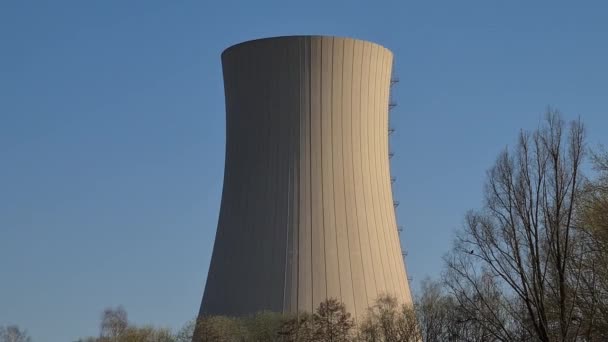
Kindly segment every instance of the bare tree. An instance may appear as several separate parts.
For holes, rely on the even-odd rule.
[[[362,341],[369,342],[412,342],[420,340],[420,336],[413,307],[405,305],[399,305],[395,297],[388,295],[381,295],[376,300],[374,305],[368,309],[368,313],[360,325],[360,337]]]
[[[431,281],[430,279],[425,279],[422,283],[420,293],[416,300],[416,312],[420,331],[424,341],[430,342],[441,341],[448,341],[450,337],[448,331],[450,320],[449,313],[450,305],[449,298],[444,294],[440,283]]]
[[[313,332],[313,316],[306,312],[302,312],[284,321],[278,333],[279,341],[286,342],[308,342],[312,340]]]
[[[588,341],[608,339],[608,154],[605,150],[593,153],[593,162],[598,175],[596,179],[589,181],[585,186],[583,199],[579,207],[578,216],[578,223],[585,238],[585,243],[581,255],[581,259],[584,271],[582,279],[581,294],[578,298],[580,313],[579,319],[583,326],[584,335]]]
[[[87,337],[80,338],[75,342],[99,342],[100,340],[100,338],[92,337],[91,336]]]
[[[350,314],[346,310],[344,304],[335,299],[331,298],[325,301],[320,303],[313,316],[313,326],[312,341],[335,342],[346,342],[351,340],[354,322]]]
[[[446,315],[444,328],[439,332],[443,333],[443,337],[432,341],[444,341],[442,340],[479,342],[486,341],[525,341],[519,327],[523,326],[515,319],[518,308],[517,299],[510,298],[506,295],[507,291],[500,287],[496,278],[486,268],[475,269],[474,265],[465,258],[453,258],[449,260],[452,265],[457,266],[444,273],[444,280],[450,294],[443,302],[442,314]]]
[[[471,342],[482,342],[507,340],[497,336],[496,331],[486,324],[488,320],[487,313],[480,301],[480,296],[474,295],[473,286],[463,283],[450,283],[450,274],[446,274],[443,282],[432,281],[428,279],[423,281],[420,292],[416,299],[416,310],[422,341],[429,342],[449,341],[456,342],[464,341]],[[496,306],[497,292],[489,278],[479,277],[476,282],[481,292],[485,294],[484,298],[489,300],[490,297]],[[459,290],[455,292],[455,286],[462,286]],[[508,324],[504,320],[502,324]]]
[[[108,339],[111,341],[117,340],[123,332],[124,333],[128,326],[128,318],[127,313],[123,307],[121,305],[115,309],[111,308],[106,308],[102,314],[101,318],[100,331],[100,337]]]
[[[453,293],[462,303],[476,305],[482,325],[497,340],[511,341],[519,339],[518,335],[522,329],[539,341],[569,341],[579,334],[580,325],[576,318],[575,298],[579,292],[582,272],[578,256],[577,235],[574,222],[575,210],[581,194],[581,177],[580,170],[584,154],[584,129],[581,121],[571,122],[566,135],[566,125],[556,111],[549,109],[545,125],[533,133],[522,132],[515,150],[502,152],[489,172],[485,192],[485,206],[480,210],[468,212],[464,229],[458,237],[453,250],[447,258],[448,282]],[[518,329],[512,327],[514,321]]]
[[[104,310],[101,316],[100,333],[100,337],[90,337],[80,338],[77,342],[173,342],[182,341],[175,336],[170,329],[150,326],[138,326],[128,323],[127,312],[121,307],[117,307],[116,309],[110,308]]]
[[[194,336],[192,340],[194,342],[228,342],[245,340],[246,334],[241,321],[237,318],[233,318],[222,316],[204,316],[197,319],[196,327],[194,330]]]
[[[10,325],[5,327],[0,326],[0,342],[30,342],[32,338],[30,338],[25,330],[21,330],[18,325]]]
[[[197,321],[195,317],[195,319],[190,320],[187,322],[176,332],[175,337],[176,342],[192,342],[193,339],[194,329]]]

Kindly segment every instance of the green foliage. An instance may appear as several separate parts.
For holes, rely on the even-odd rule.
[[[149,326],[145,326],[143,327],[127,327],[123,332],[119,338],[118,342],[173,342],[176,340],[170,330],[162,328],[156,328]]]
[[[208,316],[204,317],[200,317],[197,322],[193,342],[219,342],[240,341],[245,339],[246,335],[241,321],[237,319],[221,316]]]
[[[278,333],[279,341],[284,342],[307,342],[312,340],[313,330],[313,316],[308,313],[300,313],[300,314],[293,316],[285,321],[284,321],[282,326]]]
[[[252,342],[275,341],[280,341],[284,338],[280,333],[282,328],[290,318],[289,316],[271,312],[261,312],[254,315],[240,318],[234,318],[222,316],[213,316],[199,317],[192,341],[197,342],[217,341],[220,342]]]
[[[285,321],[288,319],[287,316],[279,313],[265,311],[243,319],[243,325],[247,334],[247,341],[254,342],[274,341],[278,341],[279,337],[279,332]]]

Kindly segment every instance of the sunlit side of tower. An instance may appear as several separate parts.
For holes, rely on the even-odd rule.
[[[341,300],[355,317],[360,317],[380,294],[391,294],[403,303],[411,303],[411,296],[398,234],[392,196],[388,141],[388,113],[393,53],[380,45],[355,39],[320,36],[294,36],[254,40],[232,46],[222,54],[227,116],[225,174],[219,221],[209,272],[200,311],[201,315],[210,314],[238,316],[265,310],[281,312],[312,311],[321,301],[332,297]]]

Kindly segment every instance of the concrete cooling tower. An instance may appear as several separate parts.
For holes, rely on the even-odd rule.
[[[389,166],[388,129],[389,96],[393,55],[389,50],[374,43],[354,39],[325,36],[291,36],[254,40],[235,45],[222,52],[226,107],[226,148],[224,181],[219,220],[210,267],[199,315],[218,315],[241,316],[265,310],[280,312],[310,312],[327,298],[337,298],[356,317],[361,317],[380,294],[391,294],[404,304],[412,301],[396,223]]]

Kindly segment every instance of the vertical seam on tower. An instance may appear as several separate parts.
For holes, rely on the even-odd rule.
[[[323,247],[325,271],[324,276],[325,274],[325,299],[329,298],[328,297],[327,290],[327,247],[326,242],[325,219],[324,197],[323,156],[323,119],[324,115],[323,106],[323,38],[320,38],[320,69],[319,76],[320,74],[319,85],[319,97],[320,101],[319,112],[320,121],[319,119],[320,139],[319,143],[320,149],[320,157],[321,171],[320,175],[321,181],[321,219],[322,217],[321,223],[323,230],[323,241],[324,239]]]
[[[402,292],[404,302],[408,296],[406,294],[408,291],[406,283],[407,281],[407,272],[404,258],[401,245],[401,237],[397,230],[396,234],[397,238],[395,242],[396,246],[395,247],[398,258],[398,261],[396,262],[396,266],[398,270],[404,273],[398,277],[399,281],[399,285]],[[393,67],[394,63],[394,59],[390,57],[388,65],[388,72],[389,84],[392,77]],[[394,223],[396,229],[398,229],[397,213],[398,212],[394,211],[391,217]],[[388,186],[389,193],[389,197],[392,202],[393,198],[392,187]],[[389,91],[387,97],[387,101],[390,101],[391,94],[392,90],[389,85]],[[390,163],[387,163],[388,172],[389,176],[389,181],[391,176]],[[388,150],[389,145],[388,136],[387,137],[386,145]],[[390,117],[387,114],[387,128],[388,126],[388,121]]]
[[[400,291],[402,291],[402,299],[405,301],[407,291],[405,286],[406,276],[405,263],[401,247],[400,235],[398,229],[397,213],[395,209],[391,215],[389,215],[389,219],[392,219],[392,224],[394,225],[393,234],[396,238],[394,247],[397,258],[395,267],[397,268],[398,274],[397,278]],[[387,66],[387,75],[389,88],[387,96],[385,98],[387,103],[390,101],[391,91],[390,83],[392,78],[393,64],[393,60],[392,55],[389,55]],[[390,166],[390,162],[386,163],[389,185],[387,189],[389,192],[388,198],[393,201],[392,187],[390,185],[391,173]],[[388,133],[389,116],[390,114],[387,109],[386,123],[387,131]],[[385,142],[387,150],[387,152],[389,147],[388,134]]]
[[[283,276],[284,282],[283,293],[282,313],[286,312],[287,275],[289,256],[289,239],[291,227],[291,206],[290,208],[291,200],[291,184],[292,174],[290,157],[287,157],[287,194],[286,203],[287,211],[284,229],[286,230],[285,245],[284,275]],[[288,144],[287,149],[289,156],[293,156],[293,152],[291,149],[292,142],[291,119],[289,115],[287,115],[287,127],[280,129],[285,129],[287,133],[287,140]],[[286,62],[286,83],[290,85],[292,84],[290,78],[291,68],[289,56],[289,53],[291,49],[291,44],[287,44],[286,52],[284,57]],[[289,112],[289,104],[283,109]],[[293,96],[293,93],[289,94]]]
[[[285,250],[284,276],[283,299],[283,312],[287,311],[286,310],[286,300],[287,278],[287,271],[289,251],[289,236],[291,215],[290,204],[291,200],[290,197],[291,193],[290,191],[291,187],[291,183],[290,181],[292,176],[291,169],[291,165],[289,165],[288,168],[287,199],[287,212],[286,227],[287,233],[286,231]]]
[[[280,210],[279,204],[276,200],[280,191],[280,183],[281,177],[278,171],[280,168],[280,152],[282,147],[279,143],[274,147],[272,156],[275,175],[276,179],[272,182],[274,186],[273,189],[272,196],[274,211],[272,217],[272,222],[271,226],[272,232],[271,240],[276,244],[278,231],[277,226],[281,225],[279,216]],[[278,138],[279,142],[281,139],[281,123],[282,119],[280,113],[282,99],[278,98],[273,104],[273,117],[276,117],[276,123],[278,127],[278,132],[271,132],[271,138]],[[276,254],[275,246],[272,246],[271,251],[271,261],[273,265],[273,270],[272,278],[275,279],[274,269],[275,261],[278,257]],[[280,89],[279,77],[274,77],[273,85],[276,92]],[[275,295],[269,296],[269,302],[265,303],[267,305],[271,302],[270,298],[274,298]],[[280,59],[277,64],[280,68]],[[276,289],[273,285],[272,288]]]
[[[390,263],[390,257],[387,252],[388,246],[385,231],[385,224],[384,215],[385,211],[378,195],[378,157],[379,157],[376,134],[377,133],[376,124],[378,120],[377,116],[378,104],[378,87],[379,65],[381,65],[384,57],[376,47],[375,49],[377,52],[376,62],[374,66],[375,71],[373,79],[374,85],[374,91],[371,96],[372,102],[371,116],[372,120],[372,135],[370,143],[374,151],[373,156],[373,176],[374,190],[372,196],[377,200],[374,206],[378,211],[374,218],[380,222],[376,225],[379,229],[375,230],[379,236],[379,244],[383,247],[380,248],[381,258],[383,256],[387,258],[385,261],[386,265],[383,264],[386,289],[384,293],[389,294],[389,289],[393,289],[394,285],[392,278]]]
[[[333,141],[334,137],[333,130],[333,120],[337,114],[333,112],[333,106],[334,96],[333,91],[334,79],[335,75],[334,74],[333,61],[335,53],[335,39],[336,38],[332,37],[331,65],[330,102],[330,111],[331,113],[329,122],[330,126],[330,136],[331,152],[330,159],[332,163],[332,185],[333,197],[332,195],[334,211],[333,209],[334,218],[333,227],[335,237],[336,247],[337,264],[338,278],[338,284],[340,299],[343,303],[341,284],[340,261],[340,257],[338,243],[338,236],[336,214],[336,202],[335,179],[335,158],[333,152],[334,145]]]
[[[354,208],[357,228],[358,232],[359,240],[361,263],[362,270],[363,276],[363,280],[366,296],[366,301],[369,307],[367,287],[367,279],[365,276],[365,269],[362,250],[361,233],[360,235],[357,201],[356,190],[354,195],[355,204]],[[350,99],[351,103],[351,130],[350,134],[351,138],[351,170],[353,178],[353,184],[356,184],[355,180],[354,163],[354,121],[353,119],[354,117],[352,113],[353,103],[354,79],[351,79],[351,95]],[[351,78],[354,78],[354,72],[355,66],[354,61],[356,41],[353,44],[353,53],[352,74]]]
[[[394,245],[394,252],[397,257],[395,261],[395,266],[398,272],[396,276],[397,278],[399,291],[402,291],[402,299],[405,301],[407,290],[406,286],[407,274],[404,258],[402,254],[401,243],[401,237],[397,229],[398,229],[397,213],[395,208],[389,218],[389,220],[393,220],[390,222],[394,225],[393,236],[397,236]],[[388,58],[387,67],[387,73],[389,87],[387,96],[385,99],[389,102],[392,90],[390,84],[392,76],[393,64],[394,60],[392,58]],[[390,167],[390,162],[386,163],[389,185],[386,189],[389,191],[387,196],[391,202],[394,200],[391,186],[390,185],[391,172]],[[388,128],[390,112],[387,111],[387,130]],[[387,150],[388,152],[389,145],[388,136],[385,142]]]
[[[399,285],[395,278],[396,274],[395,259],[394,251],[394,239],[391,238],[392,234],[391,232],[394,227],[392,225],[388,216],[390,211],[394,211],[395,209],[391,199],[388,203],[383,195],[385,193],[383,184],[384,174],[376,176],[379,191],[378,194],[380,202],[389,207],[382,211],[382,218],[384,223],[383,230],[385,241],[388,265],[390,271],[390,275],[393,291],[398,291]],[[387,56],[381,48],[379,51],[382,56],[382,61],[379,65],[380,71],[377,75],[380,80],[380,87],[384,87],[385,61]],[[383,108],[381,107],[384,102],[383,97],[384,93],[377,92],[379,102],[375,105],[380,109],[379,114],[383,114],[387,111],[387,107]],[[375,140],[376,145],[379,152],[381,148],[381,136],[377,136]],[[381,157],[380,161],[388,156],[377,155],[376,160]],[[379,128],[382,129],[381,124],[381,116],[378,119]],[[398,292],[390,294],[397,297]],[[382,163],[377,163],[378,168]],[[377,133],[382,132],[377,130]]]
[[[242,233],[238,235],[241,240],[247,235],[254,236],[257,228],[256,225],[258,218],[256,214],[251,212],[249,208],[250,197],[249,194],[240,195],[246,200],[245,205],[241,210],[241,212],[245,212],[243,221],[239,225],[239,229],[242,229]],[[252,57],[248,58],[246,68],[247,72],[250,76],[246,82],[247,94],[244,102],[250,104],[252,99],[251,92],[248,90],[251,85],[251,80],[256,78],[255,77],[251,77],[252,67],[256,65],[257,61]],[[247,165],[249,165],[254,158],[253,156],[258,154],[257,150],[251,150],[248,148],[243,159],[245,159]],[[247,258],[239,267],[244,267],[247,269],[239,271],[246,273],[248,272],[247,268],[251,269],[251,263],[253,263],[254,258]],[[243,186],[249,187],[250,181],[251,183],[252,171],[241,177],[247,182]],[[247,125],[249,125],[248,121],[252,116],[247,115],[241,119]],[[255,140],[256,138],[256,133],[247,136]],[[246,305],[251,305],[252,301],[248,300]],[[249,226],[247,231],[245,231],[246,226]]]
[[[392,270],[391,275],[393,283],[393,294],[398,300],[400,289],[400,283],[398,279],[398,270],[395,249],[395,239],[394,237],[397,232],[394,222],[390,219],[393,215],[389,214],[395,210],[392,198],[388,199],[386,196],[386,183],[387,181],[390,188],[390,174],[387,180],[386,175],[383,171],[386,168],[383,162],[387,157],[386,153],[380,160],[379,166],[381,166],[382,177],[377,178],[381,183],[381,193],[379,194],[383,200],[382,202],[389,206],[388,211],[384,211],[384,218],[386,223],[385,230],[385,234],[387,234],[387,250],[390,260],[391,268]],[[383,61],[381,65],[380,84],[384,90],[387,84],[390,86],[390,79],[386,79],[385,75],[387,75],[387,60],[389,56],[381,49],[383,57]],[[382,115],[379,124],[384,123],[384,113],[386,113],[386,117],[388,117],[388,106],[384,106],[385,97],[386,93],[381,91],[380,95],[380,103],[379,103]],[[378,148],[383,150],[383,142],[384,132],[387,132],[387,126],[383,127],[381,124],[378,133],[381,133],[377,139],[379,144]]]
[[[313,213],[312,198],[312,106],[312,66],[312,38],[307,38],[308,42],[308,86],[309,90],[308,95],[308,102],[309,100],[308,109],[309,113],[308,117],[309,123],[308,137],[309,147],[308,153],[309,165],[309,203],[310,201],[309,215],[310,241],[310,253],[311,261],[310,267],[311,285],[310,290],[311,296],[311,307],[314,311],[314,283],[313,260],[313,231],[312,227],[313,223],[312,211]]]
[[[237,212],[243,213],[234,219],[230,227],[232,236],[231,239],[238,248],[246,248],[241,235],[247,233],[244,228],[245,222],[251,219],[250,214],[247,210],[247,196],[243,193],[243,189],[247,186],[247,182],[250,176],[251,175],[241,175],[239,172],[238,182],[237,180],[238,187],[236,204],[237,206]],[[237,154],[239,157],[239,161],[243,164],[249,163],[249,150],[243,146],[237,148]],[[237,267],[231,267],[230,277],[235,278],[235,273],[240,273],[241,269],[234,269],[243,266],[236,255],[232,254],[231,257],[231,263]],[[239,115],[238,135],[243,134],[241,126],[246,125],[247,119]],[[240,64],[240,68],[248,71],[250,59],[244,60],[245,65]],[[237,310],[238,304],[235,309],[235,299],[231,297],[230,304],[233,305],[233,310]],[[243,95],[241,101],[247,102],[249,100],[247,95]],[[247,90],[248,85],[246,82],[243,86],[242,82],[241,87]],[[240,295],[235,295],[233,292],[227,291],[230,295],[231,292],[233,296],[242,296]],[[232,283],[233,289],[239,287]],[[245,140],[250,136],[245,135]],[[241,234],[237,234],[240,230]],[[231,278],[231,282],[235,281]]]
[[[387,235],[390,225],[387,219],[387,210],[381,210],[382,229],[384,238],[385,250],[387,261],[388,274],[394,291],[395,287],[395,275],[394,264],[390,246],[390,233],[388,237]],[[375,129],[375,137],[374,142],[376,151],[380,153],[381,145],[379,145],[381,134],[381,119],[380,115],[387,111],[387,107],[382,107],[382,92],[376,90],[374,105],[377,111],[376,116],[377,129]],[[394,206],[392,200],[388,203],[382,199],[381,192],[383,188],[380,167],[381,163],[377,162],[376,165],[376,175],[375,179],[377,186],[378,209],[382,207],[381,202],[389,206],[388,211],[394,210]],[[378,47],[378,57],[382,56],[382,61],[378,63],[376,68],[379,69],[375,81],[377,88],[384,88],[383,78],[382,76],[384,72],[383,68],[386,55],[381,47]],[[375,161],[380,161],[388,156],[376,153]],[[389,294],[395,296],[396,293]]]
[[[357,317],[357,308],[354,291],[354,281],[353,274],[351,253],[349,228],[347,216],[348,216],[348,210],[346,200],[345,168],[345,155],[344,148],[345,144],[344,113],[345,113],[343,104],[344,102],[344,87],[345,89],[344,75],[345,54],[346,54],[344,41],[342,41],[342,61],[341,66],[342,70],[341,77],[341,119],[340,123],[342,144],[341,145],[342,150],[341,152],[342,164],[341,162],[342,169],[343,199],[345,219],[344,223],[347,237],[348,256],[351,279],[351,290],[353,297],[353,305],[355,317]]]
[[[369,257],[372,262],[372,269],[375,277],[373,277],[376,290],[376,295],[378,292],[378,287],[376,274],[375,269],[373,262],[374,261],[371,243],[369,218],[367,214],[367,210],[365,190],[365,178],[363,175],[363,148],[361,142],[363,138],[363,128],[364,124],[363,120],[364,114],[364,110],[362,106],[362,85],[364,81],[362,78],[363,73],[364,55],[365,48],[367,44],[362,43],[361,68],[361,77],[359,91],[359,95],[360,129],[360,137],[359,142],[360,152],[359,150],[361,156],[360,161],[361,166],[362,182],[363,192],[362,190],[363,201],[364,215],[366,223],[366,230],[368,237]],[[368,73],[368,78],[367,83],[369,87],[369,71]],[[370,62],[371,60],[371,50],[370,52]]]
[[[384,286],[386,291],[387,283],[387,271],[384,264],[382,253],[386,246],[381,246],[380,241],[380,236],[378,232],[378,225],[376,212],[378,208],[375,206],[374,195],[374,189],[372,189],[372,182],[376,180],[372,175],[372,168],[374,168],[374,174],[375,172],[375,166],[369,165],[373,163],[370,154],[370,147],[375,146],[373,136],[370,140],[370,131],[369,118],[373,119],[373,114],[369,112],[370,106],[373,113],[375,102],[375,95],[373,98],[373,103],[370,94],[372,92],[372,88],[368,85],[368,91],[367,95],[368,103],[368,123],[366,131],[366,141],[368,146],[367,150],[368,172],[370,191],[373,221],[374,222],[378,252],[384,280]],[[371,66],[368,75],[368,84],[371,84],[372,72]],[[372,55],[376,49],[372,44],[370,54],[370,63],[371,61]],[[374,74],[374,88],[376,83]],[[375,63],[377,65],[377,54]],[[375,89],[373,89],[374,93]]]
[[[298,193],[296,197],[298,213],[295,223],[297,234],[293,235],[298,238],[294,244],[294,250],[296,250],[297,257],[296,264],[296,271],[295,275],[296,279],[295,290],[295,306],[296,314],[299,322],[299,307],[300,281],[299,277],[300,265],[300,226],[301,220],[300,220],[302,208],[300,204],[301,200],[301,191],[300,180],[301,176],[300,161],[300,152],[302,121],[301,119],[302,115],[302,51],[301,51],[303,39],[298,39],[298,95],[297,136],[296,142],[298,147],[293,149],[297,155],[294,164],[297,162],[297,179],[296,183],[298,188]],[[292,288],[294,287],[292,283]]]

